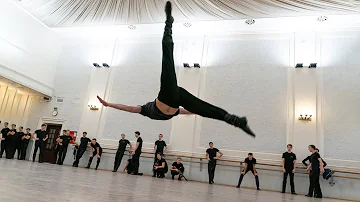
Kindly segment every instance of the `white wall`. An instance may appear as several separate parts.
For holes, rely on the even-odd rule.
[[[50,29],[27,13],[14,2],[9,0],[4,0],[0,2],[0,11],[1,15],[0,20],[0,27],[2,27],[2,31],[0,33],[0,75],[10,79],[44,94],[52,96],[54,87],[54,82],[56,70],[57,57],[60,50],[60,44],[57,35]]]

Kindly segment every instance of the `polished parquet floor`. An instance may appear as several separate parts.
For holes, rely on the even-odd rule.
[[[73,168],[69,166],[63,166],[53,165],[45,163],[41,164],[27,161],[9,160],[2,158],[0,162],[0,202],[63,202],[67,201],[74,202],[90,202],[94,201],[103,202],[130,202],[134,201],[141,202],[177,202],[231,202],[235,201],[248,202],[300,202],[315,201],[332,202],[338,200],[324,199],[310,199],[303,196],[295,196],[266,191],[258,191],[250,189],[237,189],[232,187],[195,182],[188,182],[166,179],[158,179],[147,176],[133,176],[125,174],[98,170],[98,171],[81,168]]]

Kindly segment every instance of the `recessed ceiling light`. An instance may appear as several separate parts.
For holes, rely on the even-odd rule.
[[[136,28],[137,27],[133,25],[129,25],[128,28],[131,30],[135,30]]]
[[[245,22],[246,24],[251,25],[255,24],[255,20],[253,19],[247,19]]]
[[[326,16],[319,16],[317,19],[317,21],[322,22],[329,20],[328,19],[328,17]]]
[[[186,27],[191,27],[193,25],[189,22],[186,22],[182,24]]]

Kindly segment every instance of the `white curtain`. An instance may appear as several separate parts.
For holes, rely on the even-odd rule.
[[[113,25],[126,24],[149,23],[158,23],[164,21],[164,10],[165,0],[21,0],[14,0],[31,13],[50,27],[63,26]],[[279,17],[290,16],[320,15],[325,14],[356,14],[360,12],[360,0],[172,0],[173,6],[173,14],[177,22],[185,21],[220,20],[229,20],[249,18]]]

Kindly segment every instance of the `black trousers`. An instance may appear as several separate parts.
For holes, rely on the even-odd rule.
[[[6,158],[9,159],[13,159],[15,154],[16,150],[15,144],[11,143],[7,143],[5,151],[6,153]]]
[[[208,163],[208,168],[209,182],[213,182],[215,174],[216,162],[216,160],[210,160]]]
[[[162,49],[163,53],[162,58],[162,65],[161,82],[160,91],[158,95],[158,99],[162,102],[171,107],[176,108],[180,106],[191,112],[200,116],[219,120],[224,121],[225,114],[229,114],[225,110],[210,104],[196,97],[183,88],[179,86],[178,88],[173,55],[174,45],[172,37],[172,19],[167,19],[164,33],[162,41]]]
[[[17,159],[20,160],[21,154],[21,146],[22,142],[20,141],[18,141],[15,146],[15,150],[17,151]]]
[[[27,148],[29,143],[27,142],[23,142],[21,143],[20,158],[21,160],[25,160],[26,156],[26,154]]]
[[[321,197],[322,197],[322,192],[320,186],[319,177],[320,179],[320,169],[314,169],[316,170],[311,170],[309,175],[310,181],[309,191],[308,194],[309,196],[313,196],[313,193],[315,190],[316,196]]]
[[[117,150],[114,163],[114,170],[117,171],[121,163],[122,159],[124,155],[124,152],[126,151],[123,151]]]
[[[178,172],[174,170],[171,171],[172,178],[173,180],[175,175],[179,175],[179,172]],[[184,172],[184,168],[183,167],[179,169],[183,174]],[[180,179],[180,176],[179,177]]]
[[[253,169],[247,169],[245,173],[245,174],[241,174],[239,179],[238,186],[239,188],[241,184],[244,176],[246,175],[247,172],[251,171],[255,177],[255,180],[257,188],[259,188],[259,179],[257,175],[256,177]]]
[[[58,159],[58,157],[60,150],[62,146],[63,145],[56,145],[54,156],[54,161],[52,162],[53,164],[57,163]]]
[[[166,170],[164,169],[166,168],[159,168],[155,170],[154,168],[154,175],[158,176],[165,177]]]
[[[295,193],[294,177],[294,173],[292,173],[292,170],[287,170],[285,171],[287,172],[283,173],[283,177],[282,192],[285,192],[286,191],[287,177],[289,174],[290,178],[290,183],[291,189],[291,193]]]
[[[6,140],[1,140],[0,156],[1,159],[6,148]]]
[[[61,165],[62,165],[65,159],[67,151],[68,145],[64,145],[60,146],[60,147],[58,155],[58,159],[57,163]]]
[[[35,161],[36,156],[38,149],[40,149],[39,158],[39,162],[43,162],[43,158],[44,154],[45,143],[42,141],[36,141],[35,143],[35,147],[33,155],[33,161]]]
[[[88,166],[89,168],[93,160],[93,158],[97,155],[97,151],[96,150],[93,152],[93,156],[89,158]],[[97,158],[97,162],[95,170],[96,169],[97,169],[100,163],[101,158],[100,158]],[[99,155],[101,157],[102,153],[102,150],[100,150]]]
[[[139,164],[140,166],[139,162],[141,153],[135,153],[132,158],[134,166],[134,174],[138,174],[139,168]]]
[[[78,166],[80,160],[84,153],[85,153],[86,149],[87,148],[79,148],[77,152],[75,161],[73,163],[74,166]]]

